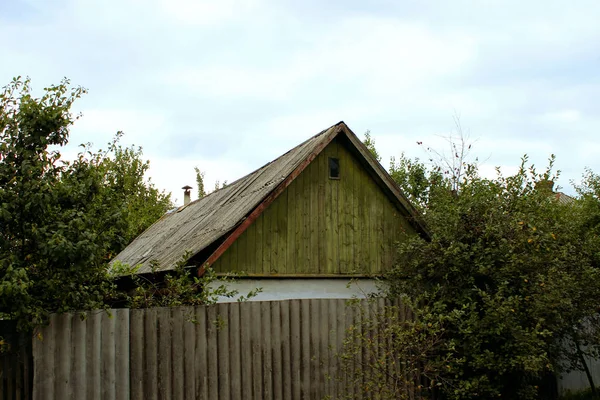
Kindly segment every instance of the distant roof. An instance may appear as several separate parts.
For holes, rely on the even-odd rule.
[[[138,273],[151,273],[151,264],[154,260],[158,266],[157,271],[173,270],[175,264],[188,252],[192,257],[223,238],[235,228],[269,196],[281,183],[286,185],[338,135],[345,135],[355,147],[360,157],[364,158],[366,167],[370,169],[404,211],[409,220],[419,233],[426,235],[426,230],[416,209],[411,205],[391,178],[369,151],[344,122],[340,122],[302,143],[268,164],[214,192],[164,215],[138,237],[113,259],[133,266],[140,265]]]
[[[566,205],[572,204],[575,200],[574,198],[562,192],[555,192],[554,195],[556,199],[557,199],[559,203]]]

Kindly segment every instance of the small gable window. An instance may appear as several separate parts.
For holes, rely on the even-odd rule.
[[[329,160],[329,178],[332,179],[340,179],[340,166],[339,159],[330,157]]]

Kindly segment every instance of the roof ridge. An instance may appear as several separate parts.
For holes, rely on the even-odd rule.
[[[241,180],[267,167],[271,164],[275,162],[293,151],[301,147],[310,141],[325,133],[331,129],[341,124],[346,124],[342,121],[341,121],[325,129],[313,136],[297,145],[286,152],[275,158],[258,168],[237,179],[218,189],[216,189],[202,197],[190,202],[186,205],[181,206],[172,212],[178,212],[188,207],[193,204],[198,202],[232,185],[237,183]]]

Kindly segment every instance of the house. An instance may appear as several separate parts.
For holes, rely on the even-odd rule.
[[[157,271],[168,271],[186,254],[190,255],[188,265],[196,267],[200,276],[208,267],[219,273],[244,272],[245,279],[238,282],[241,290],[258,286],[264,290],[256,300],[316,297],[346,297],[360,290],[375,291],[374,281],[368,279],[382,274],[393,265],[397,243],[412,234],[427,235],[427,231],[417,211],[409,202],[388,174],[359,139],[344,122],[340,122],[302,143],[273,161],[221,189],[165,215],[133,241],[114,259],[130,265],[139,265],[138,273],[150,273],[153,265],[158,265]],[[362,278],[362,288],[347,288],[348,278]]]

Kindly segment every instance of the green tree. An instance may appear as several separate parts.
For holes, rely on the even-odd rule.
[[[459,192],[439,191],[429,204],[425,217],[432,234],[431,241],[415,238],[400,246],[400,262],[390,275],[394,292],[408,295],[416,303],[425,301],[436,304],[435,309],[455,315],[446,332],[453,344],[452,352],[457,357],[447,365],[450,372],[443,378],[448,384],[442,388],[448,398],[536,398],[538,381],[545,373],[561,371],[564,355],[573,360],[581,360],[566,342],[581,343],[576,332],[582,332],[595,315],[600,294],[599,275],[594,261],[600,247],[581,236],[582,208],[575,204],[560,204],[548,191],[536,189],[536,183],[551,179],[550,170],[540,175],[526,169],[524,160],[519,172],[513,176],[482,179],[472,169],[459,185]],[[574,361],[568,367],[584,367]],[[441,354],[447,354],[448,348],[441,347]]]
[[[381,162],[381,157],[378,152],[375,145],[375,140],[371,137],[371,133],[368,129],[365,133],[365,137],[363,141],[363,142],[367,148],[373,155],[376,159],[377,161]]]
[[[206,195],[204,182],[205,172],[201,171],[198,167],[194,167],[194,168],[196,175],[196,181],[198,189],[198,199],[202,198]]]
[[[455,151],[456,162],[439,163],[432,157],[430,167],[403,157],[391,169],[392,174],[407,194],[420,205],[431,236],[427,239],[415,236],[400,245],[397,265],[388,276],[391,296],[400,296],[413,310],[417,324],[409,324],[393,317],[386,318],[383,331],[393,332],[392,336],[374,341],[372,336],[363,337],[361,344],[378,343],[382,352],[390,351],[406,357],[397,346],[388,346],[389,340],[415,340],[412,352],[422,352],[421,366],[433,380],[431,390],[448,399],[475,399],[488,398],[533,399],[539,396],[539,382],[548,374],[574,369],[587,371],[584,355],[598,356],[598,299],[600,295],[599,191],[600,179],[589,170],[580,189],[580,198],[567,202],[559,201],[549,185],[558,175],[552,173],[553,156],[546,172],[539,173],[523,158],[519,171],[513,176],[498,175],[492,179],[479,177],[477,164],[465,162],[465,152]],[[386,380],[373,367],[362,372],[365,377],[381,377],[372,383],[385,384]],[[433,325],[423,328],[423,321],[430,321]],[[387,367],[376,364],[377,369],[385,371]],[[463,142],[452,149],[468,146]]]
[[[170,197],[171,195],[159,190],[146,175],[151,163],[143,158],[142,148],[133,146],[125,147],[118,143],[123,136],[123,132],[118,132],[114,139],[110,142],[106,151],[100,150],[94,153],[88,150],[84,161],[99,172],[99,180],[98,184],[101,190],[95,198],[94,204],[101,209],[111,204],[115,213],[119,214],[122,226],[112,230],[113,238],[107,258],[112,258],[141,233],[173,207]]]
[[[70,163],[62,163],[58,151],[50,151],[48,146],[61,146],[67,143],[69,128],[76,118],[70,112],[71,104],[86,91],[81,88],[70,88],[67,79],[58,85],[46,88],[41,99],[31,96],[29,81],[16,78],[5,88],[0,98],[0,286],[0,306],[3,316],[17,320],[22,330],[42,321],[46,311],[62,311],[74,308],[93,308],[101,306],[106,285],[104,264],[101,260],[107,251],[106,246],[112,227],[119,224],[118,218],[109,214],[99,221],[89,210],[94,207],[90,201],[99,190],[97,174],[81,157]]]
[[[142,178],[149,165],[141,160],[141,150],[118,146],[119,134],[106,152],[91,153],[88,146],[72,161],[63,160],[58,149],[67,143],[70,127],[77,118],[71,112],[72,103],[86,92],[82,87],[71,87],[68,80],[44,89],[43,95],[37,99],[32,95],[29,79],[15,78],[0,94],[0,310],[2,318],[17,320],[20,329],[27,330],[43,322],[47,313],[102,308],[115,289],[106,267],[110,258],[171,206],[169,197]]]

